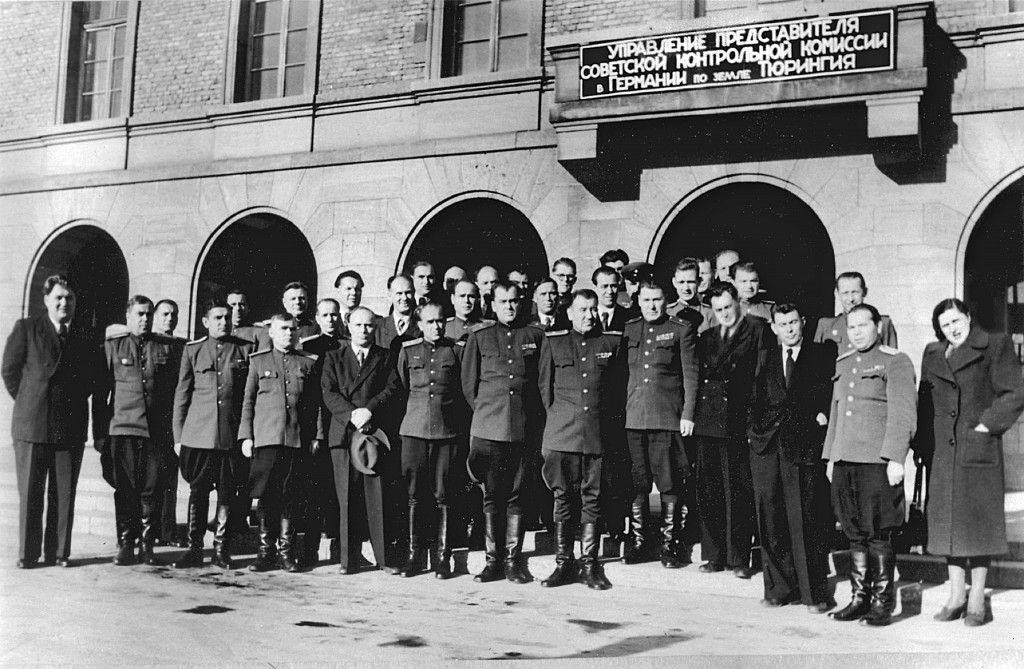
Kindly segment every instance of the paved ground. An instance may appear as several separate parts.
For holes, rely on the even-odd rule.
[[[694,565],[671,573],[654,564],[631,566],[610,563],[606,571],[616,587],[600,594],[578,585],[549,590],[538,585],[476,584],[467,574],[442,583],[428,575],[406,580],[377,571],[342,578],[330,564],[302,574],[222,572],[209,568],[179,572],[166,567],[114,567],[109,562],[114,546],[97,536],[76,536],[77,567],[16,570],[13,547],[0,545],[0,664],[17,667],[31,664],[279,666],[290,663],[417,665],[486,660],[555,660],[561,665],[600,658],[618,667],[628,657],[630,666],[892,666],[1024,667],[1024,590],[993,592],[994,623],[978,629],[930,620],[945,598],[945,587],[905,587],[898,623],[882,630],[838,623],[795,606],[769,611],[759,607],[760,581],[742,582],[728,574],[700,575]],[[835,596],[843,604],[848,597],[848,587],[840,582]],[[863,653],[901,653],[866,659]],[[181,551],[160,549],[167,559]]]

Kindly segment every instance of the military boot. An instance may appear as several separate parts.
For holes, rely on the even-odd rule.
[[[184,568],[193,568],[202,566],[203,562],[202,552],[208,511],[208,500],[204,496],[191,491],[188,502],[188,537],[189,545],[187,550],[178,560],[173,563],[173,567],[177,569]]]
[[[541,581],[542,587],[558,587],[575,581],[577,576],[577,567],[573,552],[573,545],[575,541],[575,533],[571,523],[555,522],[555,537],[556,553],[555,557],[556,567],[548,578]]]
[[[844,608],[831,614],[832,618],[838,621],[850,621],[857,620],[867,614],[871,607],[869,591],[870,571],[869,554],[867,550],[857,547],[850,550],[851,563],[849,576],[852,594],[851,602]]]
[[[230,505],[218,505],[217,512],[217,524],[213,541],[214,554],[212,560],[212,564],[225,570],[229,570],[233,569],[233,563],[229,545],[231,516],[230,511]]]
[[[436,544],[433,555],[433,564],[435,577],[439,579],[446,579],[450,578],[452,574],[451,567],[451,547],[449,543],[449,507],[441,504],[438,508],[438,522]]]
[[[646,532],[645,527],[647,518],[649,514],[649,503],[647,495],[635,498],[630,508],[630,525],[629,534],[626,539],[622,561],[627,564],[636,564],[646,560]]]
[[[590,589],[605,590],[612,587],[605,575],[598,556],[600,543],[600,536],[594,523],[582,524],[581,531],[581,563],[580,578]]]
[[[498,542],[505,537],[504,515],[500,514],[486,513],[484,517],[484,532],[486,560],[484,569],[474,577],[474,581],[482,583],[497,581],[504,577],[501,565],[503,545]]]

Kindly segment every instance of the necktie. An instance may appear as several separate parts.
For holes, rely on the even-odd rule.
[[[407,326],[407,322],[405,318],[398,318],[396,324],[398,334],[403,334],[406,330]]]
[[[66,324],[61,324],[59,330],[58,334],[61,351],[65,348],[67,341],[68,329]]]
[[[358,365],[361,368],[363,364],[365,356],[365,352],[361,349],[357,349],[355,353],[356,353],[356,357]]]
[[[426,297],[420,297],[418,301],[418,306],[423,306],[428,303],[428,298]]]
[[[787,388],[789,387],[791,382],[793,369],[795,365],[795,361],[793,357],[793,348],[787,348],[787,353],[785,361],[785,380]]]
[[[603,329],[607,330],[609,326],[610,322],[610,316],[607,311],[602,313],[602,321]]]

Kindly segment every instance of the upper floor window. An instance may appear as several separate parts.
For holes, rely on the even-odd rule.
[[[443,0],[440,77],[469,75],[526,68],[540,63],[540,40],[542,3],[535,0]]]
[[[316,0],[242,0],[239,6],[237,51],[235,65],[235,79],[234,102],[284,97],[303,94],[311,88],[310,75],[315,71],[314,62],[315,55],[311,48],[315,40],[314,23],[318,7]]]
[[[129,1],[105,2],[71,2],[68,60],[64,93],[64,122],[70,122],[94,120],[122,116],[127,113],[128,63],[128,29]]]

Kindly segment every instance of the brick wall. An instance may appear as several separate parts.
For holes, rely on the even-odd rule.
[[[548,0],[545,13],[545,35],[552,36],[609,28],[626,25],[635,25],[669,19],[681,19],[685,4],[682,0],[603,0],[599,2],[592,0]]]
[[[56,114],[55,109],[59,70],[60,33],[62,10],[60,2],[1,2],[0,7],[0,52],[3,56],[3,64],[0,68],[0,130],[13,130],[53,125]]]

